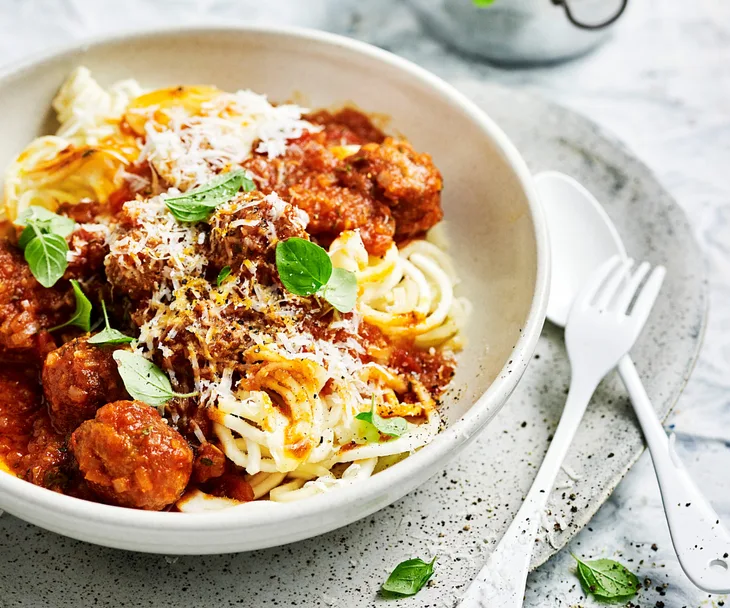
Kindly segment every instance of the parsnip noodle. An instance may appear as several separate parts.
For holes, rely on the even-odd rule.
[[[88,295],[101,289],[94,275],[111,286],[104,295],[116,322],[137,339],[130,347],[165,370],[176,392],[195,392],[194,398],[174,399],[158,409],[168,426],[184,435],[194,454],[191,480],[171,507],[186,512],[231,508],[253,499],[289,503],[362,481],[429,443],[440,429],[439,399],[451,379],[471,305],[454,291],[458,280],[443,247],[440,203],[441,177],[427,155],[416,153],[407,142],[386,137],[359,111],[313,112],[291,104],[275,104],[248,89],[229,94],[209,85],[145,91],[132,79],[104,88],[81,66],[64,83],[52,104],[61,125],[56,134],[36,138],[7,168],[4,180],[4,219],[11,222],[32,205],[73,216],[71,209],[96,204],[103,210],[75,227],[99,238],[104,258],[99,274],[79,275]],[[272,258],[275,245],[294,235],[324,245],[334,266],[356,273],[358,293],[354,311],[341,314],[318,296],[299,297],[283,289]],[[217,175],[242,166],[257,188],[252,192],[240,192],[216,208],[205,222],[185,223],[174,219],[164,200],[205,184]],[[388,436],[357,416],[372,409],[382,418],[405,417],[408,429],[401,436]],[[216,477],[198,471],[204,448],[225,457]],[[231,476],[247,484],[248,499],[228,490]],[[69,262],[90,258],[70,237]],[[217,284],[215,277],[224,266],[232,273]],[[22,464],[14,472],[29,479]]]

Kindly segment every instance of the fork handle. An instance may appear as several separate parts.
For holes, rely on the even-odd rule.
[[[709,593],[730,593],[730,535],[711,506],[694,483],[675,452],[674,435],[669,439],[647,395],[636,369],[628,354],[619,361],[618,370],[630,396],[652,458],[660,489],[673,545],[684,572],[697,587]]]
[[[573,373],[565,407],[549,447],[534,481],[521,507],[504,535],[460,600],[459,608],[520,608],[523,604],[526,581],[540,521],[558,474],[587,406],[600,378],[592,378],[588,375]]]

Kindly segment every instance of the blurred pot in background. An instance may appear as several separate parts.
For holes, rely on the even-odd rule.
[[[628,0],[407,0],[432,33],[445,42],[463,52],[475,55],[497,63],[523,65],[557,62],[581,55],[596,46],[606,38],[626,7]]]

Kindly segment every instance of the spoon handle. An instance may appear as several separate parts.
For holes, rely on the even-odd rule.
[[[699,588],[710,593],[730,593],[730,535],[711,506],[694,483],[674,450],[674,436],[668,439],[644,388],[631,358],[627,354],[619,362],[618,370],[631,398],[633,405],[651,454],[661,493],[672,541],[680,563],[686,575]]]
[[[587,406],[600,378],[593,378],[586,374],[572,375],[571,384],[565,407],[549,447],[535,479],[522,505],[508,529],[461,599],[459,608],[520,608],[523,604],[526,581],[540,521],[555,481]]]

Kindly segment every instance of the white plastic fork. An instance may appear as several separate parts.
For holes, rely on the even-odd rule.
[[[663,282],[666,270],[659,265],[647,277],[648,265],[642,264],[636,272],[630,274],[631,261],[625,262],[616,255],[601,266],[575,298],[566,324],[565,339],[572,370],[570,388],[565,407],[554,436],[533,484],[515,518],[497,547],[461,599],[460,608],[518,608],[522,606],[526,581],[539,523],[555,481],[591,397],[602,378],[610,372],[629,351],[643,329]]]

